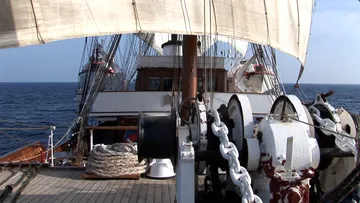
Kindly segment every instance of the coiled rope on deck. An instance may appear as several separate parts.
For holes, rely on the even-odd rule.
[[[103,177],[115,177],[119,176],[128,175],[140,174],[145,172],[147,166],[145,160],[139,163],[137,153],[138,152],[136,143],[116,143],[112,145],[107,145],[101,144],[95,145],[93,149],[90,154],[87,164],[86,172],[94,174]]]

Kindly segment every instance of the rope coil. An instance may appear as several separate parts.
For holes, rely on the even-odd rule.
[[[145,172],[147,165],[145,161],[139,163],[137,154],[138,152],[136,143],[116,143],[112,145],[107,145],[101,144],[95,145],[93,150],[90,153],[87,165],[86,172],[94,174],[103,177],[113,177],[126,175],[141,174]]]

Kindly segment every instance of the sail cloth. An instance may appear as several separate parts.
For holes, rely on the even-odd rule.
[[[25,1],[13,0],[5,0],[0,3],[1,18],[0,23],[0,48],[23,46],[59,40],[89,36],[95,36],[119,33],[169,33],[201,35],[205,33],[232,37],[255,43],[272,46],[274,48],[289,54],[299,59],[304,64],[308,45],[312,16],[313,0],[213,0],[209,1],[199,0],[77,0],[29,0]]]

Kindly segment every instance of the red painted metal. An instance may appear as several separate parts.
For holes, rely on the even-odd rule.
[[[304,170],[300,171],[301,173],[300,178],[296,180],[288,181],[290,180],[284,180],[278,175],[286,172],[284,171],[275,171],[275,167],[272,164],[272,157],[269,157],[269,154],[262,153],[261,155],[266,159],[261,164],[264,171],[268,178],[270,178],[270,191],[273,197],[270,199],[270,203],[275,203],[282,202],[286,201],[290,203],[299,203],[297,202],[309,203],[310,199],[309,198],[309,184],[306,183],[305,179],[311,178],[315,174],[315,170],[311,168]],[[282,162],[283,166],[286,162]]]
[[[40,162],[43,163],[45,162],[45,153],[42,151],[40,154]]]

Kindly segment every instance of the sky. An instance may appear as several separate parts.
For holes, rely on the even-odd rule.
[[[360,84],[360,40],[360,2],[357,0],[317,0],[314,14],[310,39],[304,73],[299,83],[347,84]],[[73,39],[48,43],[43,45],[36,45],[18,48],[0,49],[0,82],[76,82],[85,39]],[[278,51],[278,68],[281,78],[284,83],[294,83],[297,79],[300,63],[294,58]]]

